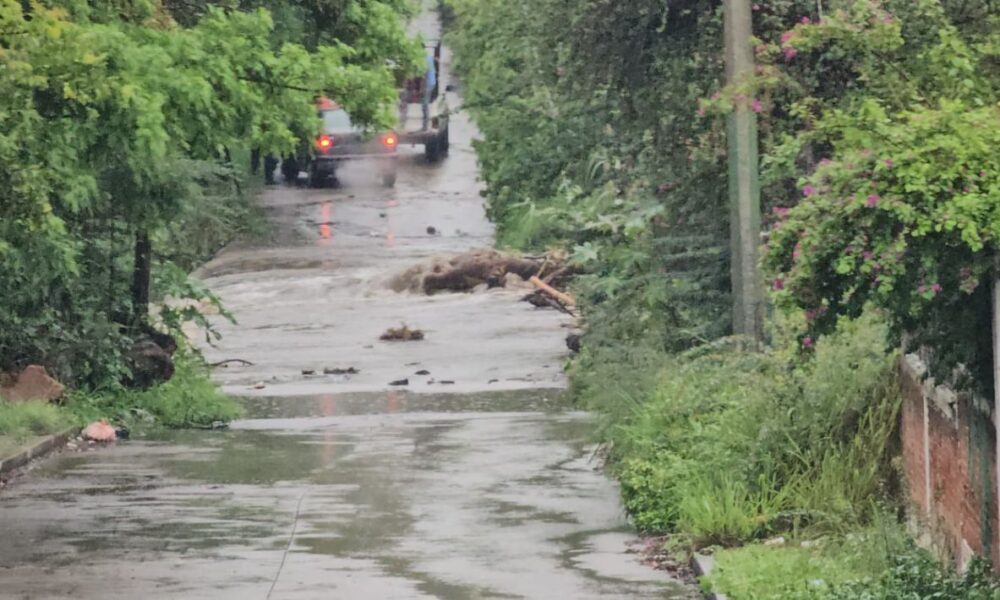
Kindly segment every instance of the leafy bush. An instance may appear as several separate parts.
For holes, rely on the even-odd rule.
[[[135,426],[161,425],[168,427],[187,427],[206,428],[230,421],[240,416],[242,409],[236,400],[220,392],[208,377],[208,371],[199,357],[189,352],[183,352],[175,355],[175,374],[169,381],[148,390],[120,390],[100,394],[90,393],[74,393],[69,402],[69,409],[85,420],[107,418]]]

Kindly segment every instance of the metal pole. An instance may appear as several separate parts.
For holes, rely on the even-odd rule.
[[[760,240],[760,195],[758,179],[758,143],[756,118],[748,99],[737,103],[727,122],[728,136],[729,190],[731,206],[731,229],[733,308],[733,328],[735,334],[749,336],[758,346],[763,337],[761,288],[757,266],[757,251]],[[727,84],[733,85],[744,81],[753,74],[754,66],[751,43],[752,27],[751,0],[724,0],[725,59]]]

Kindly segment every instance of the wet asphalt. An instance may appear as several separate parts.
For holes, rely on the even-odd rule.
[[[477,132],[463,113],[452,117],[450,157],[429,165],[416,148],[402,148],[398,186],[391,190],[379,186],[373,170],[352,164],[336,188],[314,190],[285,184],[267,188],[259,198],[274,231],[267,240],[237,244],[224,251],[198,273],[237,317],[237,325],[218,321],[223,340],[204,351],[211,362],[237,358],[254,364],[219,367],[213,376],[224,390],[245,400],[248,415],[226,431],[168,431],[100,450],[54,455],[0,494],[0,598],[371,599],[444,598],[688,598],[691,593],[626,550],[632,539],[614,485],[593,457],[593,420],[564,399],[567,317],[518,301],[523,292],[506,290],[430,296],[391,291],[392,277],[431,257],[493,245],[493,230],[485,215],[471,142]],[[402,322],[426,331],[421,342],[380,342],[379,333]],[[324,375],[323,368],[349,368],[358,374]],[[434,20],[427,16],[416,25],[433,34]],[[406,378],[408,386],[388,386],[390,381]]]

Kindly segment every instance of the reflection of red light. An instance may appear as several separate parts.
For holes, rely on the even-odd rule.
[[[393,148],[397,145],[398,141],[397,137],[393,134],[387,134],[383,136],[382,141],[385,146],[389,148]]]
[[[330,224],[331,219],[332,207],[331,202],[325,202],[320,205],[320,216],[319,235],[324,240],[329,240],[332,236],[332,232]]]
[[[387,393],[386,413],[395,413],[399,411],[402,405],[403,397],[400,392],[392,391]]]
[[[326,463],[332,462],[336,455],[337,447],[337,441],[335,429],[332,427],[327,427],[323,433],[322,455],[323,459]],[[321,404],[320,406],[323,416],[330,417],[336,413],[336,399],[334,395],[330,394],[326,394],[321,397]]]

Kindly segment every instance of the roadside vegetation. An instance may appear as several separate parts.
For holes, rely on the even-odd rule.
[[[998,597],[982,567],[965,578],[952,576],[904,535],[895,429],[901,400],[896,365],[904,331],[911,344],[934,350],[934,370],[956,386],[992,397],[989,297],[1000,228],[1000,107],[1000,7],[990,0],[809,0],[773,0],[753,4],[757,76],[736,86],[724,86],[721,7],[707,0],[612,2],[605,0],[444,0],[467,105],[483,134],[476,148],[501,243],[520,250],[567,249],[581,272],[574,284],[587,333],[570,369],[576,399],[598,413],[608,467],[620,480],[625,506],[640,531],[668,535],[680,554],[697,549],[717,552],[720,567],[712,582],[732,598],[819,598]],[[731,337],[725,116],[737,102],[749,105],[759,119],[769,324],[767,348],[748,352],[746,340]]]
[[[218,305],[218,300],[186,275],[236,237],[260,229],[252,201],[265,154],[290,154],[320,126],[312,105],[316,95],[335,97],[360,122],[387,127],[393,121],[397,80],[421,63],[419,43],[406,37],[402,18],[412,9],[406,0],[345,1],[249,0],[234,3],[151,1],[139,2],[52,0],[31,3],[0,0],[0,114],[0,282],[0,373],[15,373],[35,363],[73,390],[67,403],[77,415],[120,417],[142,413],[171,426],[204,425],[231,418],[235,407],[208,387],[205,370],[180,329],[189,320],[205,327],[209,341],[215,335],[198,306]],[[3,405],[0,410],[18,412],[30,409]],[[158,387],[174,370],[175,379]],[[143,362],[152,356],[155,369]]]
[[[0,402],[0,436],[9,438],[16,444],[34,436],[47,435],[57,433],[71,426],[74,422],[66,413],[46,402],[38,401],[30,401],[18,403],[10,403]]]

